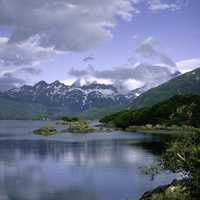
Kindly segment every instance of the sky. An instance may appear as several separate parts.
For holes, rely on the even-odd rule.
[[[178,70],[182,72],[186,72],[200,66],[200,50],[199,46],[200,38],[200,0],[33,0],[0,0],[0,90],[5,90],[25,84],[33,84],[41,80],[51,82],[59,80],[67,84],[72,84],[75,80],[79,79],[84,83],[95,81],[108,84],[119,82],[123,84],[140,85],[143,80],[140,80],[132,70],[141,63],[148,66],[160,64],[174,70]]]

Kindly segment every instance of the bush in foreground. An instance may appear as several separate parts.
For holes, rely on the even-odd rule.
[[[200,196],[200,131],[196,131],[191,134],[185,134],[181,136],[178,136],[177,140],[172,142],[171,143],[168,147],[166,151],[161,158],[161,160],[160,164],[164,169],[168,169],[174,172],[178,173],[182,173],[184,180],[184,184],[188,189],[191,199],[197,200]]]

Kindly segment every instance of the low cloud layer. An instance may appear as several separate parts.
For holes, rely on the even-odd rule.
[[[43,72],[39,69],[31,67],[21,67],[23,68],[19,68],[8,70],[4,70],[4,69],[0,71],[0,91],[5,91],[11,89],[15,87],[19,87],[26,83],[26,79],[25,77],[29,76],[27,75],[35,76]],[[25,78],[22,78],[23,77]]]
[[[81,80],[81,79],[85,80],[85,83],[90,82],[91,84],[90,80],[96,80],[98,83],[98,80],[104,80],[113,84],[122,92],[126,92],[130,90],[136,89],[141,87],[145,87],[145,90],[150,89],[148,88],[154,87],[168,80],[172,77],[173,74],[169,68],[157,65],[143,64],[141,64],[141,63],[131,67],[122,67],[116,68],[109,70],[97,70],[94,68],[88,68],[87,70],[83,70],[71,69],[68,74],[72,77],[76,78],[77,80]]]
[[[3,74],[0,78],[0,91],[5,91],[13,88],[14,87],[18,87],[25,83],[25,81],[19,78],[14,77],[13,74],[9,73],[7,73]]]
[[[128,60],[126,64],[120,67],[107,70],[98,70],[94,67],[91,66],[87,69],[83,70],[79,70],[74,68],[70,70],[68,74],[72,77],[78,80],[85,80],[85,83],[90,82],[90,80],[106,80],[110,82],[119,88],[125,91],[128,90],[132,90],[140,87],[144,87],[147,89],[154,87],[168,80],[178,71],[176,64],[170,56],[165,53],[159,42],[155,38],[151,37],[147,37],[139,43],[135,51],[136,57],[140,56],[138,61],[135,57]]]

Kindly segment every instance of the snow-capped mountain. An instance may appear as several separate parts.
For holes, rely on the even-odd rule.
[[[7,91],[1,94],[1,97],[10,98],[8,99],[23,102],[29,102],[45,105],[54,109],[59,106],[59,109],[63,109],[67,112],[75,114],[91,108],[111,107],[121,105],[128,105],[131,101],[132,98],[136,98],[134,94],[129,95],[129,98],[124,95],[120,94],[117,90],[113,85],[107,85],[94,83],[92,84],[82,86],[78,86],[74,83],[72,86],[68,86],[58,81],[49,84],[44,81],[41,81],[36,84],[32,86],[25,85],[20,88],[15,88]]]
[[[130,105],[136,97],[151,88],[159,85],[179,75],[179,72],[172,72],[165,67],[159,66],[140,65],[135,67],[131,77],[136,80],[141,80],[144,84],[131,91],[124,92],[118,85],[110,85],[94,83],[82,85],[78,82],[76,82],[70,86],[64,84],[58,81],[49,84],[44,81],[41,81],[32,86],[26,85],[19,88],[16,88],[0,93],[0,97],[6,102],[7,100],[11,101],[15,103],[26,104],[28,103],[31,106],[38,105],[46,110],[44,114],[51,115],[60,115],[66,113],[66,114],[75,115],[92,108],[111,108],[124,106]]]

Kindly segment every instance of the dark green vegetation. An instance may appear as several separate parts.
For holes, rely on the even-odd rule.
[[[131,126],[145,126],[143,125],[152,126],[168,127],[173,125],[180,126],[187,126],[200,127],[200,96],[196,95],[179,95],[172,98],[163,102],[157,104],[151,107],[142,108],[138,109],[128,109],[105,117],[100,121],[108,124],[112,124],[116,127],[120,128],[125,129]]]
[[[63,116],[59,118],[60,122],[63,123],[74,122],[79,121],[79,118],[77,117],[73,117]]]
[[[181,172],[183,177],[183,181],[181,185],[183,189],[184,186],[191,197],[188,199],[197,200],[198,200],[200,196],[200,184],[199,186],[200,180],[200,131],[196,131],[190,134],[184,134],[181,136],[177,136],[177,139],[169,144],[165,152],[161,157],[161,161],[157,164],[161,166],[161,168],[170,170],[174,172]]]
[[[199,186],[200,178],[200,133],[199,129],[194,131],[186,134],[175,135],[168,140],[168,142],[165,142],[165,148],[161,155],[158,159],[156,163],[150,167],[148,167],[142,171],[151,176],[152,178],[158,174],[163,170],[169,170],[175,173],[179,173],[183,179],[177,181],[173,181],[171,184],[164,186],[160,186],[153,190],[147,192],[142,196],[140,200],[199,200],[200,194],[200,184]]]
[[[45,136],[49,136],[57,134],[57,130],[55,128],[47,126],[45,126],[41,127],[41,128],[34,131],[34,134],[39,135]]]
[[[146,106],[151,106],[155,104],[168,99],[176,95],[193,94],[200,94],[200,68],[182,75],[175,78],[166,83],[163,84],[144,93],[134,100],[132,106],[136,108],[140,108]]]
[[[71,117],[66,116],[62,116],[64,117],[61,117],[61,120],[68,122],[80,121],[79,120],[79,118],[75,117],[69,118]]]

